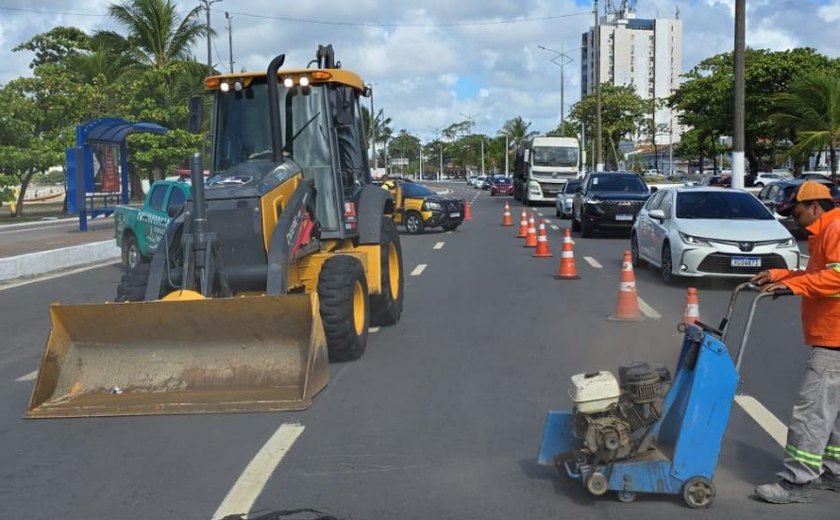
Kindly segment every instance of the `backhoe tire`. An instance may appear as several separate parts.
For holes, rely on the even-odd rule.
[[[380,257],[381,285],[382,289],[381,294],[370,296],[370,322],[371,326],[393,325],[399,321],[403,305],[404,283],[402,254],[398,231],[395,222],[389,217],[384,217],[382,224],[382,239]]]
[[[325,333],[330,362],[350,361],[360,358],[365,351],[368,335],[370,307],[368,287],[363,266],[357,259],[347,255],[338,255],[329,259],[323,264],[319,277],[317,288],[319,299],[319,309]]]

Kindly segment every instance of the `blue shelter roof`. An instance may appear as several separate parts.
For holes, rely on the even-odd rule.
[[[163,134],[167,132],[166,128],[157,124],[148,122],[131,123],[121,118],[101,118],[99,119],[91,120],[79,126],[80,133],[76,136],[83,141],[76,144],[80,146],[85,142],[106,142],[119,143],[123,142],[128,134],[135,132],[139,132],[159,134]]]

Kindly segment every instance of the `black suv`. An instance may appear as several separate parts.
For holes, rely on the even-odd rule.
[[[761,189],[757,196],[760,201],[777,216],[777,219],[798,239],[803,239],[807,237],[807,233],[798,226],[792,217],[782,217],[778,215],[778,211],[784,211],[788,207],[791,196],[795,189],[807,180],[818,182],[828,187],[836,206],[840,205],[840,189],[827,178],[801,178],[789,179],[772,182]]]
[[[572,212],[572,229],[581,232],[583,237],[590,237],[594,231],[601,229],[630,230],[639,211],[654,189],[650,190],[641,178],[633,172],[594,172],[586,175],[574,196]]]

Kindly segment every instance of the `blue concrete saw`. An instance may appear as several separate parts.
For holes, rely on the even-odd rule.
[[[758,303],[762,298],[791,294],[789,290],[758,294],[752,301],[743,335],[734,362],[725,343],[738,295],[744,291],[758,291],[752,283],[743,283],[734,288],[726,315],[717,329],[700,322],[682,328],[683,342],[673,378],[667,368],[640,362],[621,365],[618,380],[610,372],[602,371],[573,375],[568,393],[575,404],[571,411],[550,410],[548,414],[538,457],[538,464],[553,466],[573,479],[579,480],[591,494],[598,496],[614,490],[620,502],[633,502],[639,492],[681,495],[690,508],[706,508],[713,502],[716,493],[713,478],[738,381],[738,373]]]

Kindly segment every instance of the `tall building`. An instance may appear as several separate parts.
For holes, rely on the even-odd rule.
[[[614,85],[632,85],[642,99],[663,99],[669,97],[679,86],[682,63],[682,24],[677,10],[675,19],[644,19],[636,18],[634,1],[622,0],[618,9],[612,0],[606,0],[604,14],[600,18],[600,81]],[[595,26],[581,36],[581,97],[593,93],[595,82]],[[656,138],[656,144],[677,143],[681,134],[676,119],[669,108],[661,108],[656,111],[654,119],[661,129]]]

